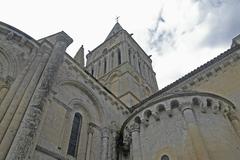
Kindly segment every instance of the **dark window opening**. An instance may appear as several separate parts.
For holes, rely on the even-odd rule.
[[[131,64],[132,64],[131,55],[131,51],[132,50],[128,49],[129,62]]]
[[[163,155],[161,158],[161,160],[170,160],[170,159],[167,155]]]
[[[94,69],[92,67],[91,72],[92,76],[94,73]]]
[[[117,50],[118,58],[118,65],[122,64],[121,63],[121,53],[120,49]]]
[[[81,113],[76,113],[73,120],[72,128],[69,142],[67,154],[68,154],[74,157],[77,157],[77,153],[79,141],[80,135],[81,124],[82,118],[80,114]]]
[[[104,59],[104,73],[106,73],[107,66],[107,62],[105,57]]]
[[[212,105],[212,100],[211,99],[207,99],[207,107],[211,107]]]

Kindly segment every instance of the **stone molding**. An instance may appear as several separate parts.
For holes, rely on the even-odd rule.
[[[39,47],[39,43],[34,39],[25,33],[9,25],[2,22],[0,22],[0,34],[1,34],[5,35],[6,39],[6,40],[16,42],[20,45],[18,46],[24,46],[30,49],[31,51],[33,48],[37,48]]]
[[[61,67],[68,72],[67,75],[67,77],[64,77],[63,73],[58,73],[58,78],[56,78],[57,82],[56,81],[56,86],[59,86],[67,81],[72,82],[77,81],[75,82],[82,81],[82,79],[84,79],[83,83],[87,85],[85,86],[90,86],[92,90],[93,90],[103,97],[104,100],[109,101],[114,106],[116,106],[116,109],[119,110],[122,115],[127,115],[129,114],[129,110],[127,106],[122,102],[115,97],[112,93],[108,93],[111,91],[109,91],[93,78],[90,74],[85,71],[76,63],[68,56],[67,56],[64,61],[64,62]]]
[[[160,98],[152,102],[145,106],[142,106],[139,110],[135,110],[130,116],[124,123],[121,130],[126,129],[129,131],[130,127],[136,123],[137,123],[144,126],[144,127],[148,127],[149,125],[149,120],[152,116],[155,121],[161,121],[161,117],[159,113],[164,112],[160,114],[167,114],[170,119],[174,115],[172,111],[176,108],[177,109],[181,112],[183,112],[188,109],[193,110],[198,110],[203,114],[209,113],[216,114],[221,114],[225,116],[230,112],[234,112],[235,110],[235,106],[229,101],[228,100],[213,94],[205,93],[199,93],[197,92],[193,93],[189,92],[187,93],[183,93],[174,95],[170,95],[162,98]]]

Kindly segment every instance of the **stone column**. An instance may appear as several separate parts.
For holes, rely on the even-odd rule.
[[[0,94],[0,105],[1,103],[8,91],[8,88],[7,87],[3,87],[2,89],[1,87]]]
[[[90,125],[89,124],[88,135],[87,147],[86,156],[86,160],[91,160],[91,153],[92,143],[92,139],[94,132],[93,127]]]
[[[187,103],[182,103],[181,106],[182,113],[187,125],[188,131],[189,136],[190,134],[191,140],[193,145],[197,160],[210,160],[208,153],[204,144],[204,142],[202,138],[201,134],[198,127],[196,123],[196,120],[192,109],[191,102],[185,102]]]
[[[228,115],[230,121],[235,131],[240,138],[240,126],[239,119],[236,114],[235,112],[230,112]]]
[[[142,153],[142,151],[140,139],[140,124],[136,123],[135,123],[130,126],[130,130],[132,138],[132,147],[131,151],[133,159],[134,160],[143,160]]]
[[[28,106],[28,108],[25,114],[17,133],[10,149],[6,158],[6,160],[14,160],[12,159],[20,160],[31,159],[32,153],[35,149],[40,130],[40,126],[42,121],[43,114],[45,109],[44,104],[50,88],[53,82],[53,79],[60,65],[63,61],[65,51],[67,47],[72,41],[70,37],[63,32],[62,32],[57,35],[56,40],[52,53],[46,66],[43,72],[43,74],[34,93]]]
[[[112,147],[112,160],[117,160],[117,150],[116,152],[117,145],[116,140],[117,142],[117,131],[113,130],[112,134],[113,138]]]
[[[109,138],[110,133],[109,129],[105,127],[105,128],[102,129],[102,138],[101,136],[102,141],[102,145],[101,148],[102,146],[101,151],[101,160],[107,160],[108,156],[108,152]]]

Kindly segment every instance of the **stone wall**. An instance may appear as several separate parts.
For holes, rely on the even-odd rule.
[[[138,159],[143,160],[147,159],[158,160],[164,155],[168,156],[171,160],[200,160],[204,159],[215,160],[222,160],[229,159],[236,160],[240,155],[238,146],[240,141],[238,132],[239,126],[239,121],[237,117],[236,123],[231,120],[230,116],[236,113],[234,104],[221,97],[212,94],[192,92],[194,93],[181,93],[164,97],[160,97],[145,103],[137,109],[134,112],[126,122],[123,130],[124,134],[124,145],[130,149],[126,151],[125,156],[133,160]]]

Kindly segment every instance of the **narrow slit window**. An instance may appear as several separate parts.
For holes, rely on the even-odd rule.
[[[104,59],[104,73],[106,73],[107,67],[107,62],[105,57]]]
[[[131,64],[132,64],[131,53],[131,49],[128,49],[129,62]]]
[[[119,48],[118,49],[117,53],[118,55],[118,65],[122,64],[121,63],[121,52]]]
[[[91,72],[92,76],[94,73],[94,69],[92,67]]]

